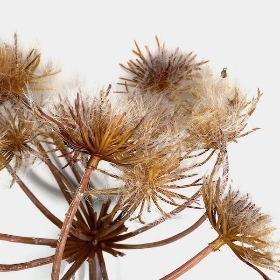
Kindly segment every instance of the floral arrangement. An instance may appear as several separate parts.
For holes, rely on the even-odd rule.
[[[146,46],[144,53],[135,41],[134,58],[121,66],[125,72],[117,85],[110,85],[94,93],[81,89],[76,93],[66,92],[50,98],[49,91],[55,90],[47,85],[53,75],[59,75],[59,71],[51,63],[44,65],[40,62],[41,54],[35,49],[25,52],[19,45],[16,33],[13,44],[0,43],[0,169],[6,169],[11,176],[11,187],[19,187],[42,214],[61,231],[58,239],[18,236],[0,233],[0,240],[42,246],[48,246],[54,249],[53,255],[22,263],[0,264],[0,273],[27,269],[52,263],[51,280],[59,280],[61,263],[64,259],[71,265],[61,279],[71,279],[84,263],[88,263],[90,280],[109,279],[104,258],[105,251],[115,257],[124,256],[127,249],[145,249],[169,244],[192,233],[204,222],[209,222],[217,234],[217,238],[209,243],[201,252],[161,279],[176,279],[185,273],[210,253],[226,244],[238,258],[253,269],[264,279],[270,278],[260,269],[264,268],[280,272],[280,263],[277,252],[279,244],[272,236],[275,229],[271,223],[272,219],[253,203],[249,195],[231,187],[229,176],[230,161],[227,151],[228,144],[252,133],[258,128],[248,129],[248,120],[253,113],[262,94],[258,89],[256,96],[250,99],[241,87],[229,81],[226,67],[218,75],[212,72],[207,61],[197,61],[196,54],[183,52],[179,49],[169,49],[156,38],[156,48],[153,52]],[[35,162],[40,162],[48,168],[69,207],[63,221],[44,206],[27,185],[21,171],[31,169]],[[204,209],[203,215],[194,223],[181,232],[166,239],[144,244],[125,244],[126,240],[143,233],[174,217],[182,211],[197,211]],[[94,178],[96,174],[109,178],[112,185],[106,187]],[[151,213],[158,213],[158,219],[147,223],[145,219]],[[128,222],[134,220],[142,225],[136,229],[130,228]]]

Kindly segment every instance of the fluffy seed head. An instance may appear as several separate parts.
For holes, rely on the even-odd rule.
[[[53,70],[50,64],[40,73],[37,71],[40,64],[40,54],[37,50],[33,49],[26,54],[19,48],[17,34],[14,34],[14,45],[6,44],[0,44],[0,104],[8,100],[15,100],[19,98],[23,98],[27,90],[30,89],[33,91],[47,90],[48,88],[43,85],[44,81],[43,78],[53,75],[59,72]]]
[[[147,211],[152,212],[152,205],[156,207],[162,216],[166,216],[168,215],[166,211],[164,211],[163,205],[179,206],[181,204],[189,200],[188,196],[183,195],[180,191],[185,188],[198,185],[200,180],[194,173],[189,170],[190,168],[186,166],[179,150],[170,150],[169,148],[165,155],[151,159],[132,166],[119,166],[118,171],[122,174],[119,176],[115,176],[121,181],[121,186],[119,187],[97,190],[96,189],[89,191],[90,194],[99,195],[117,196],[121,197],[122,202],[122,206],[124,209],[138,207],[138,214],[132,219],[137,219],[141,222],[144,222],[142,218],[143,214]],[[188,183],[185,182],[187,178]]]
[[[219,236],[212,244],[215,251],[225,243],[230,247],[237,257],[261,274],[264,279],[269,279],[257,266],[280,272],[280,261],[275,259],[276,255],[275,250],[277,243],[272,240],[272,234],[275,229],[271,224],[271,218],[269,215],[262,213],[261,208],[255,205],[251,200],[249,194],[243,194],[238,190],[234,190],[225,186],[220,179],[216,181],[205,180],[202,189],[202,193],[207,215],[211,224]]]
[[[14,172],[16,172],[21,169],[24,169],[33,164],[36,159],[40,157],[40,153],[36,151],[36,145],[48,137],[48,133],[44,130],[43,131],[42,125],[37,122],[32,114],[22,108],[15,110],[2,105],[0,115],[0,170],[4,169],[8,164],[12,164]]]
[[[220,149],[230,142],[237,142],[237,139],[251,133],[258,128],[243,132],[248,123],[248,119],[252,115],[261,96],[259,89],[258,92],[257,97],[248,102],[245,94],[239,88],[230,86],[223,78],[218,81],[211,79],[203,83],[195,94],[195,98],[190,102],[185,102],[183,108],[185,119],[184,126],[188,133],[191,139],[200,144],[202,148]]]
[[[59,103],[55,105],[51,112],[47,113],[39,107],[35,107],[34,110],[40,119],[43,119],[57,134],[64,142],[66,146],[73,150],[76,153],[83,153],[96,158],[119,165],[124,165],[137,163],[146,159],[146,150],[151,148],[157,144],[153,142],[152,137],[156,120],[151,118],[144,112],[137,109],[138,104],[132,101],[127,104],[123,104],[123,100],[120,99],[114,102],[109,97],[110,88],[106,91],[101,90],[97,96],[92,96],[79,92],[74,101],[66,97],[61,99]]]
[[[162,46],[156,36],[157,49],[153,54],[146,45],[146,55],[143,54],[136,42],[135,41],[136,49],[132,52],[138,57],[134,60],[130,60],[127,62],[127,66],[120,64],[127,72],[127,77],[119,78],[124,82],[120,82],[119,85],[124,86],[125,90],[122,92],[133,92],[135,88],[139,90],[143,93],[171,93],[174,95],[186,90],[186,84],[193,76],[197,70],[200,70],[200,67],[208,61],[196,62],[195,60],[196,56],[192,53],[183,53],[178,48],[174,50],[167,50],[164,43]]]

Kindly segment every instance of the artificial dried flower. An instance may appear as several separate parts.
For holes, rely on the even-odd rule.
[[[99,190],[95,189],[87,192],[94,196],[103,195],[111,197],[116,196],[121,197],[124,209],[132,207],[139,206],[139,213],[132,219],[137,219],[144,224],[142,217],[146,210],[151,213],[153,204],[159,211],[163,217],[169,216],[163,209],[161,205],[162,202],[168,205],[178,206],[190,199],[182,193],[182,189],[199,185],[200,178],[192,171],[193,166],[188,166],[184,162],[184,158],[178,150],[174,151],[168,151],[164,156],[151,159],[132,166],[122,166],[118,167],[118,172],[122,172],[120,176],[113,176],[121,181],[121,187],[103,189]],[[186,180],[192,180],[187,184]],[[184,183],[180,180],[184,179]]]
[[[34,112],[40,120],[45,121],[48,126],[53,130],[54,134],[62,140],[68,148],[72,149],[75,159],[78,153],[83,153],[90,156],[83,176],[76,191],[75,196],[66,214],[66,217],[62,226],[53,264],[52,279],[58,279],[60,264],[63,257],[63,252],[66,245],[67,236],[70,230],[69,226],[72,222],[81,200],[90,180],[90,176],[101,160],[118,165],[133,165],[147,160],[153,157],[159,157],[167,151],[172,149],[175,145],[171,139],[164,140],[164,148],[159,150],[153,148],[158,145],[158,140],[154,138],[157,123],[157,119],[151,119],[149,113],[141,110],[137,111],[138,103],[133,101],[124,104],[120,108],[119,103],[125,101],[120,99],[114,101],[109,99],[110,87],[105,91],[101,90],[97,96],[84,95],[80,91],[77,95],[74,102],[67,97],[63,99],[54,107],[53,111],[47,112],[35,103],[29,102]],[[150,149],[157,150],[155,154],[148,153]],[[154,112],[151,116],[157,116]]]
[[[280,244],[272,240],[272,233],[276,230],[271,224],[271,217],[267,214],[262,213],[261,208],[255,205],[251,200],[249,194],[243,194],[238,190],[233,190],[231,187],[227,188],[223,179],[214,181],[213,178],[204,182],[202,189],[202,195],[206,210],[206,214],[212,226],[219,235],[217,239],[210,244],[213,250],[217,250],[224,244],[228,245],[238,258],[261,274],[264,279],[270,279],[257,267],[261,267],[280,272],[280,260],[276,259],[275,247]]]
[[[42,159],[39,152],[37,152],[36,146],[48,136],[47,131],[42,128],[42,125],[37,122],[31,112],[19,107],[17,110],[4,106],[1,107],[0,118],[0,171],[9,164],[13,163],[13,169],[15,172],[21,169],[24,169],[34,163],[37,158]]]
[[[74,103],[68,98],[62,99],[54,108],[52,112],[47,113],[42,109],[36,106],[34,109],[36,113],[40,118],[45,120],[47,123],[73,152],[78,153],[84,153],[92,157],[119,165],[134,164],[148,159],[145,155],[146,151],[157,145],[156,139],[152,139],[153,132],[157,120],[149,118],[147,113],[137,109],[139,104],[132,101],[120,107],[118,102],[122,102],[121,99],[114,102],[109,99],[110,86],[107,91],[101,90],[97,96],[90,96],[79,92],[75,98]]]
[[[161,45],[158,38],[156,36],[157,49],[153,54],[146,45],[146,49],[147,55],[144,55],[135,41],[136,49],[132,52],[138,57],[134,60],[130,60],[127,62],[127,66],[120,64],[127,72],[127,77],[123,77],[119,78],[123,81],[118,84],[125,87],[124,93],[125,92],[133,91],[135,88],[139,90],[143,93],[166,93],[171,94],[173,98],[175,95],[186,91],[190,86],[189,82],[197,71],[201,69],[200,67],[208,61],[195,62],[196,56],[192,53],[183,53],[178,48],[174,50],[167,50],[164,43]]]
[[[63,254],[63,260],[68,262],[70,266],[61,279],[70,279],[74,277],[76,272],[83,264],[87,263],[90,268],[90,278],[97,279],[108,279],[108,274],[104,257],[105,253],[117,257],[126,255],[118,249],[143,248],[161,246],[169,243],[178,239],[177,235],[170,240],[159,240],[161,241],[145,244],[120,244],[119,241],[127,240],[160,224],[166,219],[158,219],[151,223],[135,230],[129,230],[125,224],[135,209],[123,209],[121,199],[114,201],[107,199],[100,204],[93,201],[92,197],[88,197],[78,209],[75,220],[73,221]],[[0,240],[16,243],[28,244],[37,246],[49,246],[54,249],[57,245],[58,239],[20,236],[0,233]],[[53,224],[58,228],[62,228],[62,221],[58,218],[40,202],[19,177],[16,180],[20,187],[38,210]],[[54,255],[52,255],[24,262],[11,264],[0,264],[0,272],[19,271],[45,265],[54,262]],[[71,183],[66,180],[61,180],[64,176],[59,169],[53,166],[51,160],[47,160],[46,163],[50,168],[53,177],[68,203],[70,203],[73,198],[71,194],[75,188],[76,181]],[[174,215],[180,212],[191,204],[199,196],[197,192],[191,199],[182,206],[175,209],[169,214]],[[179,236],[182,237],[189,233],[190,229]],[[12,171],[9,167],[7,171]]]
[[[29,89],[33,91],[41,91],[49,89],[48,87],[43,84],[45,83],[44,78],[56,74],[60,71],[53,70],[52,65],[50,64],[46,65],[40,74],[38,71],[40,64],[40,59],[41,55],[37,50],[33,49],[26,54],[19,48],[17,34],[14,34],[14,44],[12,45],[4,43],[0,44],[0,104],[8,100],[13,100],[19,98],[24,98],[26,93]]]
[[[280,255],[275,249],[279,246],[279,242],[273,241],[273,233],[276,228],[271,225],[271,218],[269,215],[262,213],[261,208],[256,206],[251,200],[249,194],[243,194],[238,190],[234,190],[230,187],[227,187],[229,178],[228,177],[229,169],[227,151],[225,149],[220,150],[215,164],[210,176],[205,178],[201,189],[201,193],[206,210],[205,214],[212,226],[218,234],[217,238],[192,258],[176,269],[159,280],[175,280],[196,265],[203,259],[211,253],[217,251],[222,245],[228,245],[238,258],[246,264],[255,270],[266,280],[271,280],[259,267],[276,271],[280,274],[280,260],[276,258]]]
[[[259,128],[255,128],[244,132],[244,130],[248,124],[248,120],[254,111],[259,100],[262,95],[259,90],[257,96],[249,101],[247,101],[247,96],[237,87],[233,87],[224,79],[217,80],[210,78],[203,83],[196,91],[194,95],[196,97],[190,102],[185,102],[182,107],[185,115],[184,129],[186,129],[190,138],[201,146],[201,148],[212,149],[220,149],[230,142],[237,142],[237,139],[246,135],[247,135]]]

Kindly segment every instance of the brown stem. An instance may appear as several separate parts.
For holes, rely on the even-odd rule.
[[[101,272],[98,258],[97,254],[94,254],[94,258],[93,256],[92,261],[89,262],[89,280],[100,280],[101,278]]]
[[[86,199],[85,204],[87,211],[88,215],[87,213],[87,217],[88,227],[92,230],[96,229],[94,227],[94,215],[95,215],[94,213],[92,197],[90,196],[89,195]]]
[[[59,149],[62,155],[68,164],[69,168],[70,167],[73,174],[78,182],[81,180],[81,177],[74,163],[75,162],[74,159],[68,151],[66,150],[64,145],[60,146],[62,145],[58,145],[60,144],[56,145]]]
[[[101,246],[102,252],[106,252],[114,256],[115,257],[121,256],[121,257],[125,255],[126,254],[120,251],[118,251],[111,247],[106,245],[106,243],[101,243]]]
[[[67,238],[71,228],[74,217],[77,211],[81,201],[83,197],[83,193],[88,185],[92,171],[95,169],[98,164],[99,160],[98,158],[91,158],[90,163],[86,169],[79,186],[66,214],[66,217],[61,228],[61,230],[56,249],[53,265],[52,269],[52,273],[51,280],[59,280],[59,275],[60,267]]]
[[[72,191],[74,194],[75,189],[71,183],[65,175],[56,167],[48,156],[41,158],[43,162],[45,162],[56,181],[61,191],[69,205],[70,205],[71,201],[72,201],[72,197],[70,194],[67,190]],[[76,215],[79,219],[79,221],[86,225],[84,218],[81,214],[80,211],[77,211]],[[42,154],[46,153],[44,148],[41,143],[38,143],[37,146],[38,149]],[[83,206],[84,205],[81,205],[81,209],[86,217],[87,217],[86,212]],[[36,150],[33,150],[33,153],[37,153]],[[38,157],[40,157],[41,153],[38,153]]]
[[[51,256],[42,258],[41,258],[26,262],[22,263],[12,264],[0,264],[0,272],[18,271],[40,266],[48,264],[53,262],[54,258],[54,255]],[[63,257],[63,259],[65,259],[70,256],[68,255],[70,254],[65,254]]]
[[[9,173],[16,178],[17,183],[27,196],[32,202],[40,211],[43,215],[47,218],[55,225],[59,228],[61,228],[63,223],[44,206],[35,196],[28,188],[20,178],[16,175],[15,176],[12,168],[10,165],[7,165],[6,168]],[[80,235],[82,234],[76,234],[78,233],[74,230],[71,230],[71,235],[75,236],[79,238],[83,238],[84,237]],[[76,222],[75,225],[77,224]]]
[[[271,280],[268,276],[257,267],[251,263],[247,261],[247,260],[235,253],[236,256],[243,262],[254,269],[256,271],[262,276],[264,280]]]
[[[135,210],[137,207],[137,205],[134,206],[125,213],[126,214],[119,219],[121,220],[115,220],[113,224],[106,228],[102,228],[102,230],[100,230],[95,234],[95,238],[100,238],[104,239],[112,233],[120,228],[121,228],[121,232],[123,230],[123,226],[124,222],[128,219]],[[103,220],[104,223],[106,223],[106,220]]]
[[[42,154],[46,154],[46,152],[43,146],[40,142],[37,142],[36,146],[38,149],[38,151],[27,145],[26,147],[34,154],[36,154],[38,158],[40,158],[48,167],[53,176],[57,183],[68,204],[70,204],[72,200],[72,196],[71,195],[67,189],[73,192],[74,194],[75,189],[71,183],[65,175],[56,167],[48,156],[43,157]],[[75,226],[79,228],[80,226],[83,230],[87,229],[87,225],[82,214],[80,213],[80,209],[83,213],[87,220],[87,222],[90,222],[90,218],[89,218],[85,209],[83,205],[80,205],[80,208],[76,214],[79,220],[79,224],[75,223]],[[56,224],[59,227],[61,227],[62,223],[60,220],[60,225]]]
[[[42,258],[26,262],[22,263],[14,264],[0,264],[0,272],[17,271],[31,268],[48,264],[52,262],[54,258],[54,256],[50,256],[48,257]]]
[[[29,237],[25,237],[12,235],[4,234],[0,233],[0,240],[4,240],[4,241],[20,243],[26,244],[39,245],[44,245],[52,247],[55,247],[57,243],[57,240],[53,239],[39,238]]]
[[[111,242],[116,242],[124,240],[135,236],[156,226],[170,218],[174,215],[184,210],[196,200],[200,195],[200,190],[199,190],[186,202],[176,208],[170,212],[168,214],[165,219],[161,218],[160,218],[136,230],[128,233],[126,234],[121,235],[114,238],[110,239]]]
[[[139,249],[150,248],[154,247],[163,246],[176,241],[180,239],[189,234],[196,229],[206,220],[206,216],[204,215],[203,215],[191,226],[185,230],[181,232],[180,233],[166,239],[165,239],[155,242],[140,244],[122,244],[108,243],[106,244],[110,247],[121,249]]]
[[[72,265],[64,275],[61,279],[62,280],[70,280],[72,277],[81,266],[87,258],[88,252],[89,254],[89,249],[87,249],[80,253],[79,251],[79,257],[74,261]]]
[[[106,268],[105,261],[104,259],[102,250],[99,248],[97,248],[97,253],[98,261],[100,266],[100,270],[101,272],[102,278],[98,279],[99,280],[103,279],[104,280],[109,280]]]
[[[202,250],[196,255],[178,268],[162,278],[159,280],[174,280],[181,276],[188,271],[202,260],[212,252],[214,252],[213,247],[209,245]]]
[[[58,227],[60,228],[62,224],[62,221],[61,221],[46,208],[34,195],[23,182],[17,175],[15,177],[12,167],[9,165],[7,165],[6,168],[9,173],[16,178],[16,181],[19,186],[24,192],[27,196],[32,202],[41,212],[47,218],[54,224]]]

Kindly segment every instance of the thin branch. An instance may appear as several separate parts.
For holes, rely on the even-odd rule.
[[[44,206],[34,195],[23,182],[17,175],[15,175],[13,170],[11,166],[7,164],[6,168],[9,173],[16,178],[16,181],[19,186],[24,192],[27,196],[32,202],[41,212],[44,216],[50,220],[53,224],[60,228],[62,226],[62,222]]]
[[[251,263],[247,261],[247,260],[235,253],[236,256],[243,262],[252,268],[256,271],[262,276],[264,280],[271,280],[268,276],[257,267]]]
[[[55,239],[40,238],[30,237],[25,237],[12,235],[4,234],[0,233],[0,240],[3,240],[8,242],[12,242],[25,244],[40,245],[44,245],[52,247],[55,247],[57,243],[57,240]]]
[[[61,279],[62,280],[70,280],[71,278],[81,266],[87,258],[89,251],[89,249],[79,252],[79,255],[75,262],[72,265],[64,275]]]
[[[207,256],[212,252],[214,251],[212,247],[208,245],[207,247],[206,247],[202,250],[196,255],[178,268],[162,278],[159,279],[161,280],[174,280],[181,276],[189,270],[196,265]]]
[[[195,201],[197,200],[197,199],[200,195],[200,190],[199,190],[186,202],[176,208],[170,212],[169,212],[167,216],[163,218],[162,217],[138,229],[134,231],[116,237],[109,240],[108,241],[112,242],[116,242],[124,240],[130,238],[139,234],[152,228],[169,219],[176,214],[184,210]]]
[[[57,183],[61,191],[69,205],[70,205],[71,202],[73,198],[69,192],[70,191],[74,193],[76,190],[66,176],[56,167],[48,156],[44,157],[41,157],[42,161],[46,164],[51,172]],[[75,215],[80,218],[79,219],[80,223],[82,222],[86,225],[84,218],[80,212],[80,208]],[[46,153],[46,152],[44,148],[41,144],[42,143],[37,143],[37,147],[41,153]],[[84,205],[81,205],[81,209],[85,216],[86,217],[87,217],[87,213],[83,206]],[[38,153],[38,157],[40,157],[40,153]],[[35,149],[34,152],[36,152]],[[68,189],[69,191],[66,190]]]
[[[97,248],[97,255],[100,267],[101,274],[102,276],[102,280],[109,280],[106,268],[105,261],[104,259],[102,250],[99,248]]]
[[[97,280],[101,279],[101,271],[97,254],[94,254],[92,259],[89,263],[89,280]]]
[[[206,215],[204,214],[191,226],[185,230],[171,237],[158,241],[149,243],[137,244],[123,244],[109,243],[105,243],[111,247],[121,249],[142,249],[155,247],[162,246],[169,244],[178,240],[184,237],[192,232],[200,226],[206,219]]]
[[[94,168],[93,166],[89,166],[85,171],[85,173],[76,192],[75,196],[72,201],[66,214],[66,217],[61,228],[61,230],[56,249],[55,256],[53,264],[52,273],[52,280],[57,280],[59,279],[59,275],[60,267],[67,238],[71,228],[73,220],[81,201],[83,197],[83,194],[87,186],[90,179],[90,176]]]
[[[45,257],[46,258],[41,258],[34,260],[22,263],[14,264],[0,264],[0,272],[18,271],[44,265],[47,264],[52,263],[54,258],[54,254],[53,256]]]

